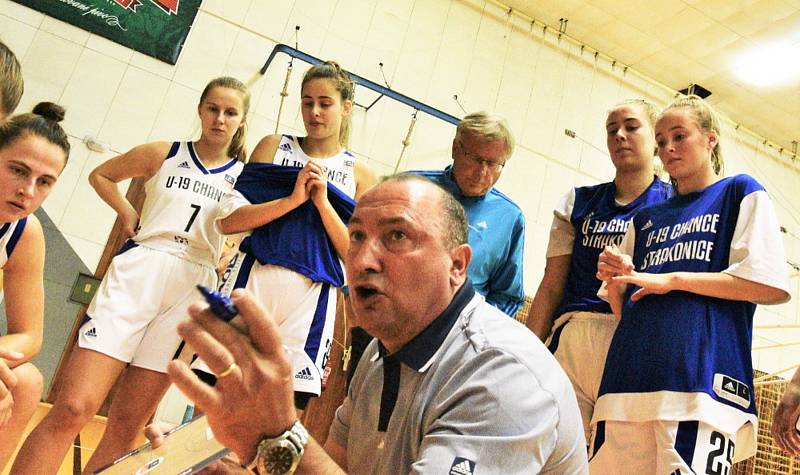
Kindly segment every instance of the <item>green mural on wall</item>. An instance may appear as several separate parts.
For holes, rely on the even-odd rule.
[[[202,0],[11,0],[16,2],[145,54],[149,55],[171,64],[176,64],[179,55],[198,10]]]

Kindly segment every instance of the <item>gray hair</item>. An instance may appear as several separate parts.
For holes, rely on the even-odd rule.
[[[467,114],[459,123],[457,127],[456,136],[459,137],[465,132],[483,141],[503,140],[506,146],[506,154],[504,157],[506,160],[512,156],[515,146],[515,139],[505,118],[497,114],[484,111]]]

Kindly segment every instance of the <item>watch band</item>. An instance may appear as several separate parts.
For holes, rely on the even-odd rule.
[[[294,473],[310,436],[305,428],[298,419],[288,430],[274,438],[264,438],[259,442],[255,458],[245,467],[249,470],[260,475],[271,475],[274,473],[289,475]],[[270,451],[279,446],[286,446],[288,455],[292,456],[293,460],[290,467],[283,471],[277,472],[271,472],[264,467],[272,463],[269,459]],[[294,453],[290,454],[293,451],[285,444],[289,443],[293,449]]]

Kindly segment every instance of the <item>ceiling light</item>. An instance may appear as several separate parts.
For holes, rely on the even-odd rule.
[[[794,81],[800,81],[800,43],[792,44],[775,44],[768,47],[752,49],[736,60],[734,64],[734,72],[740,78],[758,87],[765,87],[782,85]]]

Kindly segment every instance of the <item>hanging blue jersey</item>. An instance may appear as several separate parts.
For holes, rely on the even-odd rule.
[[[629,298],[639,288],[629,284],[625,294],[621,320],[611,343],[600,389],[594,420],[702,420],[734,434],[744,426],[754,428],[756,424],[751,355],[752,326],[755,304],[747,301],[722,299],[676,290],[662,295],[648,295],[634,303]],[[723,272],[788,292],[789,282],[778,222],[768,197],[762,186],[747,174],[722,179],[700,191],[674,197],[663,203],[643,208],[635,217],[624,243],[624,252],[631,255],[637,272],[662,274],[671,272],[712,273]],[[737,441],[737,460],[754,449],[754,430],[747,429],[745,437]]]
[[[243,252],[254,255],[260,263],[277,265],[290,269],[303,275],[315,282],[325,282],[338,287],[344,285],[344,272],[334,246],[326,232],[319,213],[312,201],[308,200],[301,205],[282,216],[253,230],[251,234],[242,241],[240,248]],[[291,195],[301,168],[264,163],[249,163],[244,168],[234,188],[252,203],[263,203]],[[347,225],[355,207],[355,201],[330,182],[327,187],[328,200],[342,221]]]
[[[664,201],[672,195],[672,186],[655,177],[650,186],[634,200],[624,205],[620,205],[615,201],[616,187],[614,182],[576,188],[574,192],[574,200],[569,220],[574,230],[569,276],[566,284],[562,301],[555,314],[557,316],[574,311],[612,313],[608,303],[596,296],[602,282],[596,278],[598,257],[606,245],[620,245],[632,218],[642,207]]]

